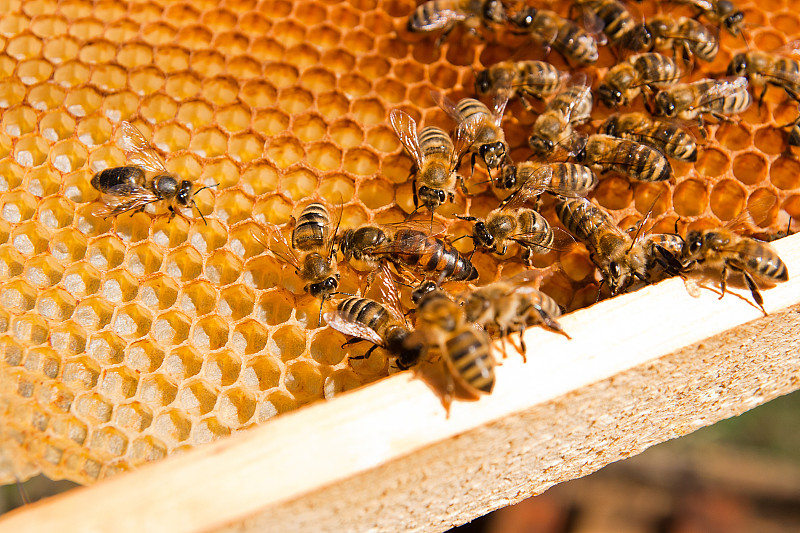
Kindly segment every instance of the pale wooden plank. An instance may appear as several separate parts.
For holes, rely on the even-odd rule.
[[[279,418],[240,435],[21,510],[0,519],[0,529],[34,531],[104,531],[193,532],[226,529],[238,531],[440,531],[542,491],[553,484],[580,476],[655,444],[744,411],[800,385],[800,280],[794,279],[764,293],[768,318],[746,300],[731,295],[720,301],[710,290],[693,299],[677,278],[563,317],[562,323],[573,341],[535,328],[527,332],[528,364],[512,353],[499,370],[495,393],[477,402],[456,402],[447,420],[438,399],[424,382],[407,373]],[[791,274],[800,272],[800,235],[775,243]]]

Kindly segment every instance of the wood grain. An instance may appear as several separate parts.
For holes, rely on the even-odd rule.
[[[86,532],[113,530],[120,532],[275,531],[441,531],[543,491],[554,484],[591,473],[606,464],[638,453],[650,446],[735,415],[800,387],[800,280],[795,279],[763,293],[768,317],[750,303],[747,290],[722,298],[705,289],[697,299],[689,296],[681,279],[673,279],[566,316],[561,322],[573,341],[535,328],[525,333],[529,349],[527,365],[511,350],[498,371],[496,391],[477,402],[455,402],[449,420],[430,387],[410,373],[399,374],[373,385],[278,418],[252,430],[121,476],[21,509],[0,519],[0,530]],[[774,244],[789,267],[790,276],[800,271],[800,238],[799,234]]]

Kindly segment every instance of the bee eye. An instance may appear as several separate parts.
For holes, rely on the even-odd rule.
[[[619,264],[616,262],[611,262],[609,265],[609,271],[612,277],[615,278],[619,278],[621,274],[621,270]]]

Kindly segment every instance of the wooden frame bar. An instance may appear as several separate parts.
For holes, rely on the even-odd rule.
[[[524,334],[529,350],[527,364],[512,349],[498,371],[495,392],[477,402],[455,401],[448,419],[436,394],[411,373],[402,373],[325,403],[315,404],[224,440],[111,479],[21,509],[0,518],[0,529],[9,531],[122,532],[274,531],[278,532],[441,531],[543,491],[554,484],[591,473],[609,463],[639,453],[647,447],[741,413],[800,386],[800,234],[773,243],[789,267],[790,281],[764,292],[767,318],[750,301],[749,291],[740,288],[720,301],[712,290],[702,290],[699,299],[688,294],[681,279],[673,279],[568,315],[560,321],[573,341],[535,327]]]

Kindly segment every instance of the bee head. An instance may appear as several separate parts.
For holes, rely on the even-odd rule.
[[[655,99],[655,104],[657,112],[658,113],[668,117],[674,117],[676,113],[675,104],[670,94],[662,90],[661,92],[657,93]]]
[[[606,84],[601,84],[598,89],[598,95],[601,101],[608,107],[616,107],[625,104],[625,99],[622,92]]]
[[[420,341],[407,334],[399,338],[399,345],[390,344],[387,348],[393,353],[397,354],[397,358],[396,363],[399,370],[406,370],[412,367],[423,358],[428,348]]]
[[[613,295],[615,295],[628,286],[631,281],[631,278],[629,269],[625,268],[622,263],[615,261],[610,261],[607,266],[605,278]]]
[[[603,124],[599,130],[599,133],[601,133],[612,136],[617,137],[617,133],[619,117],[615,115],[611,117]]]
[[[626,45],[631,49],[635,51],[642,51],[652,49],[653,41],[653,36],[646,24],[640,24],[633,28],[628,35]]]
[[[735,55],[729,64],[727,70],[727,76],[742,76],[746,74],[748,66],[748,58],[746,53],[740,53]]]
[[[498,140],[497,142],[484,144],[480,146],[479,153],[489,169],[495,168],[499,167],[506,158],[507,149],[505,143]]]
[[[418,287],[414,288],[411,294],[411,301],[417,306],[425,295],[437,289],[436,283],[429,281],[423,281]]]
[[[179,188],[178,181],[170,175],[165,174],[157,176],[153,179],[153,183],[152,187],[157,196],[163,199],[169,199],[176,198]]]
[[[494,249],[495,238],[488,230],[485,223],[482,220],[475,223],[473,230],[473,239],[476,245],[491,249]]]
[[[670,27],[667,21],[663,19],[658,19],[653,21],[647,22],[647,28],[651,36],[662,37],[669,34]]]
[[[507,189],[512,189],[516,187],[517,183],[517,169],[515,165],[507,165],[502,168],[499,176],[495,180],[495,184],[498,188]]]
[[[445,202],[446,198],[446,194],[444,190],[440,189],[436,189],[423,185],[418,188],[417,195],[423,205],[425,205],[428,209],[432,211]]]
[[[790,131],[788,143],[792,146],[800,146],[800,127],[796,123]]]
[[[334,276],[330,276],[320,282],[308,284],[304,289],[308,293],[315,297],[322,297],[335,292],[338,287],[338,281],[339,275],[337,274]]]
[[[690,231],[687,235],[684,246],[684,256],[691,258],[696,256],[701,250],[703,246],[703,234],[699,231]]]
[[[176,202],[180,205],[188,207],[192,201],[193,191],[193,186],[191,182],[187,180],[183,180],[178,187],[176,197]]]
[[[506,15],[504,7],[501,1],[497,0],[487,0],[483,6],[483,16],[485,20],[497,23],[503,23],[506,19]]]
[[[526,7],[517,13],[511,20],[512,23],[519,28],[523,29],[527,29],[532,25],[535,16],[537,12],[536,8],[530,7]]]
[[[532,149],[538,154],[546,153],[552,151],[554,147],[554,143],[550,140],[537,135],[532,135],[529,139],[529,144]]]

